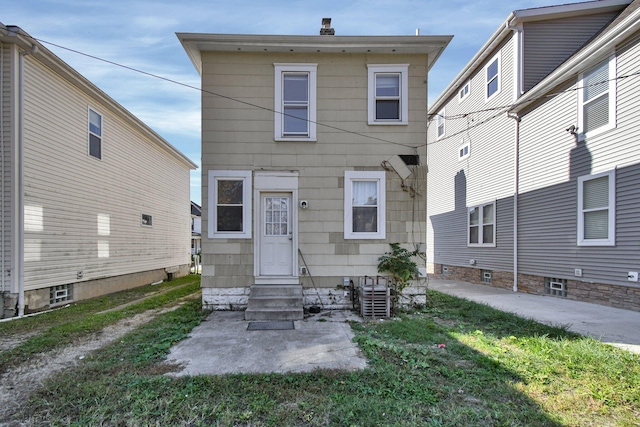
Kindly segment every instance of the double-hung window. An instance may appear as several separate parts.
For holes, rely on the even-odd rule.
[[[344,192],[344,239],[384,239],[386,235],[385,218],[385,172],[373,171],[345,171]]]
[[[445,126],[444,109],[437,114],[436,125],[437,123],[437,138],[441,138],[445,133]]]
[[[275,70],[275,109],[274,124],[276,140],[305,140],[316,141],[316,86],[317,64],[274,64]]]
[[[408,65],[404,64],[382,65],[368,64],[368,124],[408,124]]]
[[[578,118],[578,130],[581,139],[616,127],[616,86],[615,82],[616,70],[616,60],[614,55],[608,59],[602,62],[592,69],[580,75],[578,85],[579,89],[578,94],[579,101]]]
[[[88,149],[89,155],[98,159],[102,159],[102,116],[97,112],[92,109],[89,109],[89,117],[88,140]]]
[[[495,213],[495,201],[488,203],[471,207],[468,208],[468,246],[486,246],[495,247],[496,228]]]
[[[615,246],[615,170],[602,173],[578,178],[578,233],[577,245],[582,246]]]
[[[221,170],[210,170],[208,178],[208,194],[209,198],[208,231],[210,238],[251,238],[251,171]]]
[[[470,83],[468,80],[460,89],[458,93],[458,101],[461,102],[468,97],[468,96],[470,92]]]
[[[500,80],[500,62],[501,58],[498,53],[488,64],[485,68],[485,77],[486,81],[485,100],[487,101],[492,98],[495,94],[499,93],[501,85]]]

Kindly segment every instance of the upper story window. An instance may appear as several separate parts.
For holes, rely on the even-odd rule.
[[[345,178],[344,187],[345,191],[344,210],[344,239],[384,239],[386,234],[385,212],[386,208],[385,185],[385,172],[375,171],[345,171]]]
[[[208,195],[209,199],[208,226],[208,234],[210,238],[251,238],[251,190],[252,186],[251,179],[251,171],[223,170],[210,170],[208,176]]]
[[[102,116],[98,113],[92,109],[89,109],[89,116],[88,139],[88,151],[90,155],[98,159],[102,159]]]
[[[380,65],[368,64],[368,124],[408,124],[408,65],[404,64],[392,64]]]
[[[467,81],[458,92],[458,101],[461,102],[465,99],[467,98],[470,93],[470,83],[471,82]]]
[[[441,138],[445,133],[445,119],[444,114],[445,112],[443,108],[437,115],[437,121],[436,119],[437,127],[437,138]]]
[[[602,173],[578,178],[578,237],[577,245],[582,246],[615,246],[615,170]]]
[[[485,96],[486,101],[487,101],[500,91],[500,67],[501,69],[500,61],[501,59],[499,53],[491,60],[485,68],[486,87]]]
[[[275,140],[316,141],[316,92],[317,64],[274,64],[275,70],[275,114],[274,118]]]
[[[465,142],[463,141],[459,148],[459,159],[460,161],[465,159],[469,157],[470,153],[470,146],[469,142]]]
[[[616,85],[615,81],[616,71],[616,60],[615,55],[611,57],[590,70],[580,75],[578,85],[579,89],[578,94],[579,103],[578,116],[578,130],[581,139],[594,135],[613,128],[616,126]]]
[[[153,224],[152,215],[146,214],[141,214],[141,224],[144,226],[152,226]]]
[[[468,246],[487,246],[496,247],[495,238],[496,229],[495,224],[495,201],[492,202],[468,208]]]

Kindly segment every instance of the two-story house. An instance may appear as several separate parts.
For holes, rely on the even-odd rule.
[[[162,280],[175,275],[188,274],[190,259],[189,175],[196,165],[128,111],[18,27],[0,25],[0,317],[11,317]]]
[[[638,66],[640,59],[640,13],[637,1],[606,0],[514,11],[430,107],[428,155],[427,261],[429,273],[528,292],[640,310],[640,287],[637,279],[640,268],[640,213],[637,201],[640,185],[636,179],[640,166],[638,115]]]
[[[203,306],[220,309],[246,308],[246,318],[271,317],[268,310],[253,315],[249,296],[260,292],[277,294],[304,293],[304,305],[319,304],[333,308],[350,307],[349,284],[364,275],[377,275],[377,258],[389,250],[389,243],[398,242],[412,249],[424,242],[426,197],[425,174],[427,91],[427,73],[452,37],[446,36],[335,36],[327,21],[319,36],[246,35],[181,33],[177,35],[202,78],[202,199],[203,207],[202,270]],[[302,301],[285,317],[302,318]],[[286,312],[282,306],[272,311]]]

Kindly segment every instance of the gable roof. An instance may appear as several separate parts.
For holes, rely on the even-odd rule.
[[[105,104],[113,113],[138,130],[163,150],[171,155],[191,169],[197,169],[197,165],[147,125],[61,59],[18,26],[5,25],[0,22],[0,43],[14,44],[25,51],[49,68],[72,85],[92,98],[96,99]]]
[[[616,45],[640,31],[640,0],[634,0],[630,5],[591,41],[535,86],[521,97],[516,105],[509,111],[517,113],[521,111],[564,81],[574,78],[580,73],[597,64],[614,53]]]
[[[496,48],[507,39],[518,26],[524,23],[564,18],[590,14],[620,11],[630,4],[633,0],[598,0],[588,2],[567,4],[518,10],[513,11],[452,81],[436,99],[429,108],[429,112],[439,111],[451,96],[455,94],[458,88],[468,80],[470,76],[483,66],[488,57],[493,54]]]
[[[201,216],[201,207],[197,204],[195,202],[191,201],[191,215],[194,216]]]
[[[433,36],[429,35],[409,36],[331,36],[327,35],[305,36],[276,35],[222,34],[184,33],[175,33],[198,72],[202,75],[201,52],[272,52],[329,53],[343,54],[360,53],[409,54],[428,54],[428,70],[432,67],[451,40],[454,36]]]

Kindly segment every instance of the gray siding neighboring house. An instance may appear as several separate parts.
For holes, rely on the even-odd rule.
[[[202,153],[203,261],[202,280],[204,306],[218,309],[247,308],[251,286],[286,285],[304,287],[304,306],[321,303],[332,308],[352,307],[344,288],[364,275],[377,275],[377,258],[390,250],[389,243],[397,242],[408,248],[423,247],[425,225],[425,159],[427,87],[427,73],[452,37],[446,36],[288,36],[199,34],[181,33],[177,35],[202,78]],[[415,161],[404,162],[399,155]]]
[[[0,25],[0,159],[2,163],[0,229],[2,240],[1,252],[0,317],[10,317],[137,286],[188,273],[190,257],[189,172],[197,166],[147,126],[18,27]]]
[[[640,270],[640,213],[638,207],[640,160],[638,113],[640,109],[637,71],[640,63],[640,12],[637,1],[603,1],[513,11],[506,21],[430,109],[429,149],[427,259],[430,273],[477,282],[488,281],[494,285],[532,293],[554,295],[640,311],[640,284],[633,275]],[[522,64],[503,74],[502,89],[507,89],[512,97],[482,106],[459,99],[460,88],[471,78],[473,89],[486,90],[486,64],[500,51],[504,58],[506,46],[511,46],[515,64]],[[435,115],[444,110],[446,132],[438,138]],[[459,146],[470,143],[470,153],[461,160]],[[472,90],[468,97],[487,98]],[[544,65],[539,61],[546,56],[551,60]],[[479,171],[491,171],[489,178]]]

